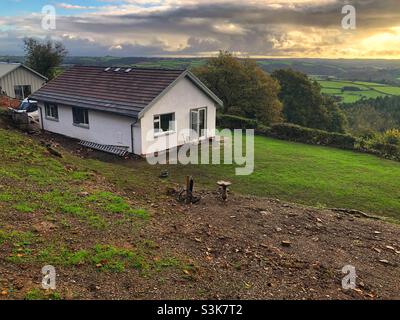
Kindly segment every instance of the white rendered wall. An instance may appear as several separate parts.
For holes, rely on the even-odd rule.
[[[216,126],[216,106],[215,102],[196,86],[188,78],[183,78],[153,106],[146,112],[141,120],[142,144],[142,155],[146,155],[152,152],[159,151],[164,151],[167,139],[169,148],[173,148],[184,144],[188,141],[181,132],[186,129],[190,129],[190,110],[207,107],[207,129],[214,133]],[[175,113],[176,129],[174,133],[157,137],[154,131],[154,116],[169,113]],[[215,137],[211,133],[208,138]]]
[[[135,119],[103,112],[89,110],[89,128],[84,128],[76,126],[73,123],[72,107],[60,105],[58,107],[59,120],[57,121],[46,119],[44,106],[41,102],[39,105],[42,110],[43,125],[42,128],[47,131],[53,132],[73,138],[97,143],[107,145],[111,145],[129,147],[129,152],[132,152],[131,126],[135,121]],[[140,137],[134,137],[135,143],[140,143]],[[134,127],[134,133],[138,131],[140,132],[140,129]],[[134,148],[140,148],[140,146]]]

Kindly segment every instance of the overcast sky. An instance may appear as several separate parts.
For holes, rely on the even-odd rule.
[[[0,0],[0,54],[22,54],[22,39],[29,36],[40,37],[49,37],[62,41],[67,47],[71,55],[158,56],[208,56],[216,53],[219,49],[234,51],[237,55],[260,57],[307,57],[330,58],[400,58],[400,0],[248,0],[72,0],[64,2],[53,0]],[[353,5],[357,11],[357,30],[343,30],[341,23],[343,17],[342,8],[347,3]],[[56,8],[56,30],[42,30],[42,7],[49,4]]]

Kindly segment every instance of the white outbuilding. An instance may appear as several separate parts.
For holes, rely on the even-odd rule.
[[[26,66],[22,64],[18,63],[10,63],[0,62],[0,92],[12,98],[22,100],[28,97],[33,93],[40,89],[46,82],[47,78],[37,72]]]

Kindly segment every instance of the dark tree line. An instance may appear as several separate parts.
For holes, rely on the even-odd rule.
[[[346,117],[334,100],[334,99],[321,93],[321,88],[318,83],[309,79],[307,75],[290,69],[283,69],[272,72],[272,77],[278,80],[281,86],[281,90],[279,94],[279,98],[283,103],[284,107],[283,111],[284,117],[287,122],[297,124],[306,127],[341,133],[345,132],[346,122]]]
[[[379,97],[375,99],[361,100],[351,104],[347,104],[342,107],[348,119],[350,131],[355,134],[360,135],[369,135],[378,132],[382,133],[391,129],[400,127],[400,96],[387,96],[385,97]]]

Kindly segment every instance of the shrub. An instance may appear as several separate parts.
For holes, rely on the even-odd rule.
[[[258,125],[258,127],[256,129],[256,134],[260,135],[269,136],[271,133],[271,128],[264,125]]]
[[[376,142],[372,142],[370,145],[371,149],[379,151],[382,155],[391,156],[395,156],[400,153],[399,147],[395,145],[387,143]]]
[[[222,114],[224,115],[218,115],[217,118],[217,122],[218,126],[223,128],[230,129],[256,129],[258,125],[258,124],[257,120],[242,117],[233,115],[228,115]]]
[[[46,292],[46,291],[35,288],[27,292],[24,299],[27,300],[63,300],[59,292],[53,291]]]
[[[366,151],[385,158],[393,160],[400,160],[400,148],[396,145],[391,144],[372,141],[367,143],[367,146]]]
[[[399,145],[400,145],[400,130],[396,129],[390,129],[392,130],[388,130],[382,135],[382,139],[386,144]]]
[[[361,151],[372,153],[389,159],[396,160],[400,160],[400,145],[392,143],[391,142],[399,143],[400,141],[396,139],[396,132],[389,132],[391,133],[386,132],[386,133],[374,136],[368,139],[362,139],[359,144]],[[398,131],[397,129],[393,131]]]
[[[269,131],[269,135],[276,138],[297,142],[319,145],[331,146],[346,149],[354,149],[356,141],[356,138],[350,135],[331,132],[324,131],[316,129],[307,128],[292,124],[283,123],[279,124],[272,125]]]

